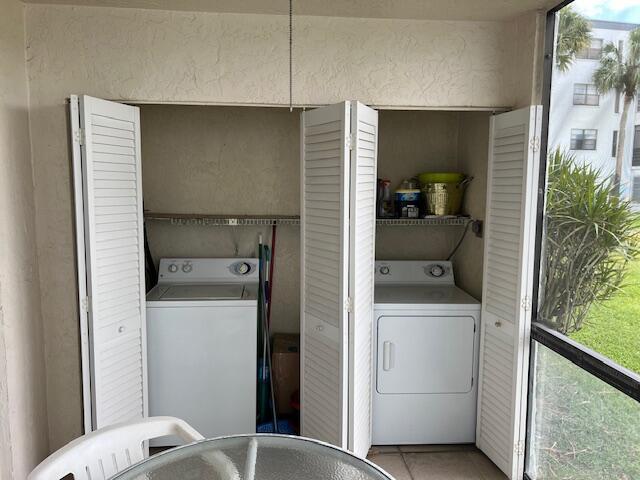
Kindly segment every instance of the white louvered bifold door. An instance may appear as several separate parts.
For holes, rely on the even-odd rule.
[[[302,117],[301,140],[301,246],[301,432],[303,436],[322,440],[343,448],[347,448],[348,385],[347,324],[348,270],[349,149],[348,142],[350,126],[350,103],[347,102],[303,112]]]
[[[485,247],[477,429],[477,446],[512,479],[521,478],[524,470],[524,449],[529,347],[531,295],[533,283],[534,244],[539,160],[539,137],[542,107],[536,106],[494,116],[491,121]]]
[[[350,215],[350,251],[349,294],[351,301],[351,310],[349,317],[349,449],[361,457],[365,458],[371,445],[372,360],[372,338],[375,248],[375,211],[377,180],[376,175],[378,127],[378,112],[358,102],[352,102],[351,121]]]
[[[91,394],[86,396],[85,409],[91,408],[92,430],[119,422],[141,418],[147,414],[144,258],[139,108],[85,96],[71,98],[72,105],[77,102],[80,128],[73,130],[74,164],[78,164],[76,152],[80,151],[80,162],[75,171],[82,174],[75,182],[82,184],[82,206],[83,217],[77,224],[84,232],[84,244],[78,251],[84,250],[87,298],[82,303],[87,306],[86,329],[88,354],[83,357],[90,362],[89,375],[90,385],[83,388]]]

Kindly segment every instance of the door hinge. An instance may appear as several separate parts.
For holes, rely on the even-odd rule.
[[[85,132],[83,128],[78,128],[80,129],[75,130],[74,135],[75,135],[75,139],[81,146],[86,144],[85,143],[86,141]]]
[[[351,133],[347,136],[346,141],[346,143],[349,150],[353,150],[353,149],[355,142],[355,137],[353,133]]]
[[[525,446],[524,441],[517,441],[514,446],[514,450],[515,454],[520,456],[525,454]]]
[[[91,299],[89,296],[85,296],[82,300],[81,302],[83,310],[87,313],[90,313],[91,307]]]
[[[349,313],[353,312],[352,311],[352,302],[351,297],[347,297],[345,301],[345,310]]]
[[[531,309],[531,303],[532,305],[531,298],[528,296],[526,296],[522,298],[521,303],[521,307],[526,311],[532,310]]]
[[[540,138],[536,136],[530,139],[530,146],[531,150],[535,153],[540,149]]]

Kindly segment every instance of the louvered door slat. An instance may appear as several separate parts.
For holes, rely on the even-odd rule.
[[[487,225],[485,239],[485,247],[478,411],[477,444],[510,478],[521,478],[524,470],[524,445],[530,320],[528,311],[532,287],[536,197],[539,159],[532,140],[540,134],[541,107],[532,107],[492,117],[491,130],[487,195]]]
[[[85,250],[87,294],[91,305],[88,317],[91,405],[84,405],[92,411],[92,430],[122,421],[141,418],[146,415],[146,388],[145,297],[139,113],[139,108],[85,96],[79,99],[80,126],[84,131],[84,143],[81,147],[82,181],[84,217],[83,225]]]
[[[352,308],[349,317],[350,392],[349,405],[350,409],[349,422],[349,449],[361,457],[365,458],[371,445],[372,373],[373,352],[372,347],[373,304],[373,277],[375,258],[375,205],[378,113],[374,110],[358,102],[353,102],[351,115],[352,135],[351,173],[350,230],[350,293]]]
[[[301,301],[302,331],[302,393],[301,422],[303,435],[320,439],[351,450],[363,457],[367,454],[371,439],[372,335],[377,133],[377,112],[357,102],[347,102],[306,112],[302,115],[302,297]]]
[[[345,305],[348,292],[348,197],[349,161],[346,140],[350,128],[349,103],[344,103],[304,112],[302,116],[301,149],[302,154],[301,231],[302,244],[301,299],[302,336],[301,407],[301,427],[303,435],[325,441],[341,447],[347,447],[347,356],[345,340],[347,332]]]

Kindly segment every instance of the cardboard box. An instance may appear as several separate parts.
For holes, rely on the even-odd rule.
[[[291,406],[291,397],[294,392],[300,388],[300,344],[299,335],[295,334],[275,334],[273,338],[272,366],[276,403],[276,410],[279,415],[291,414],[294,411]]]

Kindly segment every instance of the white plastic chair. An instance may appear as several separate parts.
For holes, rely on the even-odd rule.
[[[148,418],[138,421],[117,424],[103,428],[80,437],[74,440],[48,457],[34,469],[28,477],[28,480],[59,480],[69,474],[73,475],[75,480],[96,480],[107,479],[128,467],[143,460],[145,453],[143,446],[144,441],[168,435],[177,436],[186,443],[203,440],[203,436],[183,420],[174,417],[161,416]]]

